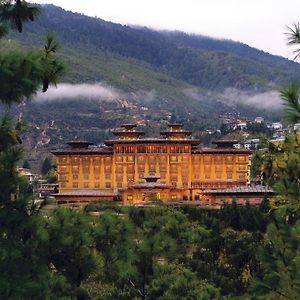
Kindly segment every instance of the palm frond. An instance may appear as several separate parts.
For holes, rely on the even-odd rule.
[[[53,33],[48,33],[46,37],[46,42],[44,47],[46,54],[46,56],[50,54],[51,53],[55,53],[58,49],[60,45],[59,44],[59,43]]]
[[[287,28],[288,32],[286,33],[287,37],[288,46],[289,45],[300,45],[300,25],[299,23],[295,23],[292,27],[287,26]],[[300,49],[297,49],[293,52],[297,55],[295,55],[294,60],[297,60],[300,56]]]
[[[36,19],[40,12],[39,8],[37,6],[33,6],[25,1],[18,0],[14,2],[16,3],[12,3],[12,1],[4,1],[4,3],[0,3],[0,21],[8,23],[10,23],[12,27],[17,29],[21,33],[23,29],[23,23],[29,21],[33,21]]]
[[[290,123],[295,123],[299,121],[300,119],[300,106],[299,99],[300,91],[300,87],[297,83],[292,83],[287,87],[281,90],[280,93],[281,97],[284,101],[283,105],[285,106],[285,119]]]

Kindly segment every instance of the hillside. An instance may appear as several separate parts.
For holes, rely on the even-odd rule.
[[[67,12],[60,8],[51,5],[43,6],[43,14],[37,24],[28,24],[25,30],[25,34],[12,36],[27,44],[40,43],[41,36],[49,31],[55,32],[64,46],[64,51],[68,52],[72,48],[81,54],[84,52],[103,53],[109,56],[114,55],[123,60],[134,61],[152,68],[161,73],[167,74],[175,78],[203,88],[208,88],[212,90],[220,90],[227,87],[234,87],[242,89],[268,89],[272,86],[279,86],[292,80],[299,80],[299,65],[284,58],[268,54],[243,44],[225,40],[218,40],[206,37],[186,34],[178,32],[159,32],[144,28],[133,28],[116,24],[74,13]],[[94,80],[93,76],[99,76],[97,70],[86,70],[86,75],[83,69],[81,75],[71,76],[71,80]]]
[[[225,40],[220,40],[177,32],[159,32],[144,28],[124,26],[74,13],[68,12],[52,5],[42,6],[42,14],[39,20],[31,24],[27,24],[22,34],[12,32],[0,46],[1,51],[8,51],[41,47],[44,35],[48,32],[55,32],[62,45],[59,54],[68,65],[68,74],[61,80],[75,85],[69,85],[67,93],[58,85],[59,97],[47,99],[37,97],[36,101],[13,108],[12,111],[28,120],[29,130],[24,138],[28,156],[34,163],[48,154],[50,149],[70,139],[88,139],[99,142],[111,135],[110,131],[124,121],[136,122],[142,126],[146,125],[153,135],[170,120],[183,122],[185,126],[193,130],[197,136],[201,136],[201,131],[210,128],[220,128],[220,115],[232,111],[240,112],[247,117],[261,115],[268,119],[277,119],[279,114],[269,113],[269,107],[278,107],[278,100],[274,95],[274,91],[292,80],[299,81],[300,65],[283,58],[268,54],[243,44]],[[107,100],[105,95],[92,95],[91,86],[87,85],[82,88],[84,92],[79,95],[74,92],[75,88],[81,88],[80,83],[98,84],[114,96]],[[255,102],[260,104],[253,105],[252,98],[259,99],[263,99]]]

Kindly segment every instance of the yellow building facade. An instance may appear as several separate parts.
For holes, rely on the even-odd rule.
[[[59,192],[55,196],[59,203],[71,203],[80,202],[85,203],[106,200],[112,201],[117,200],[125,204],[134,204],[145,203],[152,199],[177,202],[185,201],[190,202],[210,201],[207,195],[203,196],[207,190],[217,190],[242,186],[248,186],[249,182],[251,151],[233,149],[233,142],[227,141],[216,142],[216,148],[206,149],[200,147],[200,141],[190,137],[192,132],[183,129],[181,124],[170,124],[168,130],[161,132],[161,138],[143,138],[144,133],[138,130],[136,126],[131,124],[126,124],[114,132],[116,138],[105,141],[105,146],[99,147],[86,142],[68,142],[68,147],[51,151],[57,159]]]

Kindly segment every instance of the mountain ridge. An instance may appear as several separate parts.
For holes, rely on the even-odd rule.
[[[45,5],[43,13],[39,21],[25,26],[25,33],[21,38],[25,41],[30,35],[40,36],[48,30],[55,31],[64,45],[82,45],[121,57],[125,59],[133,59],[139,63],[147,64],[152,68],[157,71],[196,86],[219,91],[227,87],[234,87],[246,90],[256,89],[265,90],[270,89],[269,84],[279,86],[290,81],[299,81],[300,65],[287,59],[266,53],[244,44],[225,40],[219,40],[202,36],[189,35],[185,33],[167,32],[155,31],[144,27],[139,29],[128,26],[105,21],[101,19],[88,17],[81,14],[69,12],[52,5]]]

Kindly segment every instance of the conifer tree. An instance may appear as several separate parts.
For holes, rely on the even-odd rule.
[[[255,298],[260,299],[300,299],[300,293],[300,203],[300,138],[296,132],[286,137],[284,143],[272,149],[273,153],[269,157],[272,166],[270,175],[274,178],[270,181],[278,195],[274,199],[270,201],[271,207],[275,210],[273,222],[267,227],[266,240],[265,245],[260,249],[258,257],[261,261],[261,265],[263,273],[261,277],[253,279],[251,286],[251,290]],[[287,88],[281,91],[282,98],[285,102],[286,110],[286,120],[291,124],[298,122],[300,117],[299,86],[293,83]],[[300,29],[299,24],[295,24],[294,28],[290,28],[289,39],[289,44],[300,44]],[[296,58],[299,58],[300,52],[298,49]]]
[[[0,248],[0,299],[47,299],[62,295],[59,291],[64,282],[64,278],[60,274],[52,272],[47,259],[47,252],[45,247],[48,236],[44,220],[39,216],[27,183],[17,172],[17,163],[22,158],[21,137],[23,130],[23,124],[8,116],[3,116],[0,121]],[[47,80],[49,84],[55,84],[57,79],[63,70],[63,65],[54,55],[53,50],[49,56],[44,50],[39,51],[0,53],[0,102],[9,107],[16,103],[30,99],[40,87],[44,86],[44,81]],[[12,25],[20,32],[23,30],[23,23],[29,20],[34,21],[40,9],[21,0],[7,1],[1,0],[0,5],[0,38],[7,34],[7,28]]]

